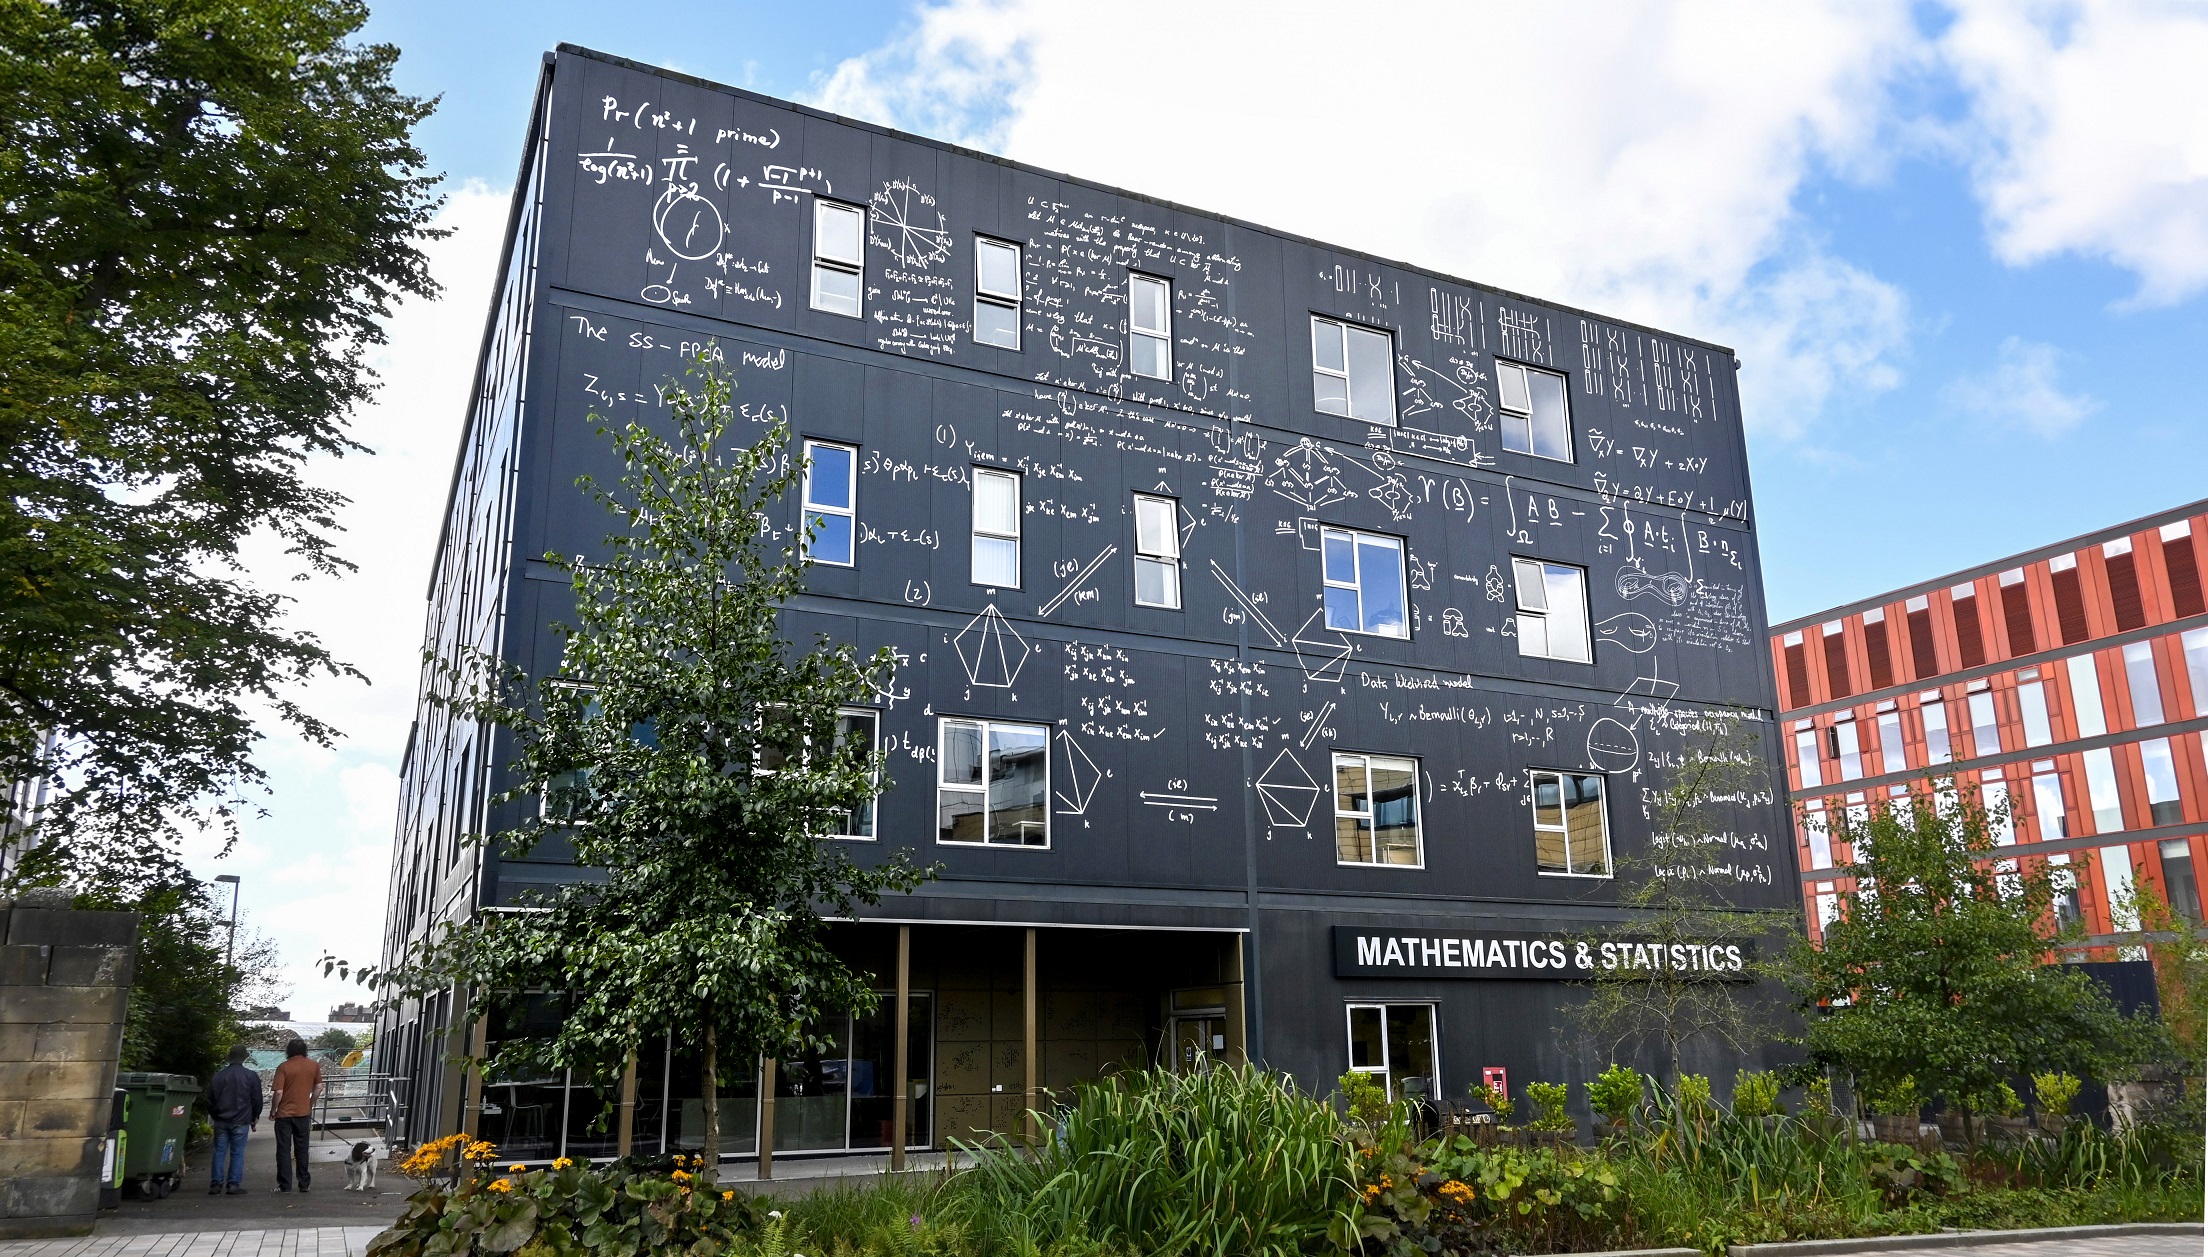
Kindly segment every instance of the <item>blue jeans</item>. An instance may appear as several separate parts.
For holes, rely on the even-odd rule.
[[[211,1161],[211,1186],[242,1186],[245,1157],[245,1147],[250,1127],[245,1124],[231,1125],[215,1124]]]

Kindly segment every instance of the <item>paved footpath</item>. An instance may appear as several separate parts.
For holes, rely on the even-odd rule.
[[[326,1226],[280,1229],[205,1230],[186,1232],[93,1235],[88,1237],[0,1242],[0,1257],[362,1257],[369,1243],[383,1228],[372,1226]]]
[[[1910,1253],[1914,1257],[1937,1253],[1949,1257],[2203,1257],[2203,1240],[2200,1234],[2148,1234],[1978,1245],[1941,1249],[1882,1249],[1855,1255],[1859,1257],[1884,1257],[1888,1254]]]

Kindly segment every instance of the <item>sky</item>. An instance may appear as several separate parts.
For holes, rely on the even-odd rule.
[[[316,633],[370,680],[318,682],[304,697],[345,733],[335,747],[311,747],[273,727],[259,752],[273,789],[231,853],[194,852],[203,872],[241,875],[241,926],[278,944],[293,1015],[312,1020],[361,993],[314,967],[322,954],[375,959],[402,750],[414,709],[427,576],[541,54],[563,40],[1732,347],[1738,356],[1770,615],[1782,621],[2208,495],[2208,414],[2197,380],[2208,329],[2208,7],[2173,3],[1652,3],[1303,5],[1015,0],[823,0],[678,7],[381,1],[363,36],[400,47],[399,87],[441,101],[417,137],[445,184],[448,237],[428,250],[445,295],[397,310],[376,363],[385,382],[354,427],[374,452],[313,469],[351,497],[342,545],[357,574],[291,586],[293,624]],[[291,573],[274,547],[257,549],[252,567],[271,588]]]

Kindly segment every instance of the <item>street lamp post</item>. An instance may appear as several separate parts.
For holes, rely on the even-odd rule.
[[[229,883],[233,889],[233,898],[228,925],[228,942],[226,948],[226,969],[233,965],[234,959],[235,936],[239,899],[242,889],[239,875],[233,874],[222,874],[213,879],[218,883]]]

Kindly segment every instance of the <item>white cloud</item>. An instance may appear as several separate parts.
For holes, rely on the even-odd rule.
[[[1997,363],[1987,371],[1957,379],[1945,391],[1946,400],[1958,409],[1998,423],[2025,428],[2043,437],[2056,437],[2102,407],[2099,401],[2083,393],[2064,393],[2059,382],[2061,352],[2051,344],[2027,341],[2011,335],[2000,345]]]
[[[1346,20],[1338,7],[1187,5],[1151,0],[1115,7],[1111,16],[1037,0],[950,0],[924,10],[909,37],[837,67],[816,94],[822,106],[995,149],[1021,160],[1740,348],[1750,424],[1787,432],[1803,427],[1834,395],[1891,388],[1908,321],[1907,299],[1891,283],[1829,255],[1798,226],[1793,199],[1816,169],[1873,170],[1888,79],[1920,58],[1921,44],[1901,4],[1718,5],[1654,8],[1428,5],[1387,7],[1388,20]]]
[[[2137,304],[2170,304],[2208,288],[2208,88],[2208,9],[2155,1],[2015,4],[2002,0],[1960,0],[1957,19],[1939,41],[1943,58],[1970,96],[1969,143],[1973,176],[1995,250],[2004,263],[2024,266],[2068,251],[2105,260],[2138,275]]]

